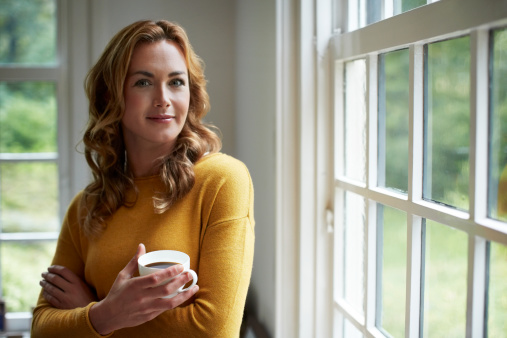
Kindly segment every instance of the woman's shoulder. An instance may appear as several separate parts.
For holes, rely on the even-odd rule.
[[[231,156],[221,153],[206,155],[195,166],[196,181],[194,186],[195,192],[202,196],[204,200],[211,202],[215,211],[219,215],[227,215],[226,219],[232,215],[237,218],[246,216],[253,213],[253,183],[246,165],[241,161]]]
[[[195,169],[196,175],[210,177],[210,176],[218,178],[220,177],[225,178],[229,177],[234,178],[238,178],[242,177],[250,179],[249,172],[245,164],[241,161],[229,155],[222,153],[214,153],[202,157],[196,164]]]

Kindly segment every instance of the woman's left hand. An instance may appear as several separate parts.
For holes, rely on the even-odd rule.
[[[55,265],[49,267],[47,272],[42,273],[43,280],[41,280],[40,284],[43,289],[43,296],[50,304],[59,309],[73,309],[79,307],[86,307],[90,302],[97,301],[96,297],[88,285],[69,269],[63,266]]]

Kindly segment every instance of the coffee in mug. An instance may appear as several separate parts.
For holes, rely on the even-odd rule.
[[[138,258],[139,275],[144,276],[177,264],[182,264],[184,268],[182,273],[189,272],[193,278],[192,283],[188,288],[181,287],[174,293],[163,298],[172,298],[178,294],[186,291],[196,285],[198,278],[196,273],[190,267],[190,257],[186,254],[182,252],[173,250],[160,250],[147,253]],[[169,282],[172,278],[171,279],[164,281],[161,285]]]

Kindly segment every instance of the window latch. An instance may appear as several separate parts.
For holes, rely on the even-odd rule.
[[[334,212],[330,209],[326,209],[326,220],[327,232],[330,234],[334,232]]]

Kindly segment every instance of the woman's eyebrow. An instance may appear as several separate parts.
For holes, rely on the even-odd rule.
[[[169,72],[169,77],[179,76],[182,75],[186,75],[186,72],[184,71],[174,71],[170,73]]]
[[[152,78],[154,77],[154,74],[150,72],[142,70],[138,70],[140,71],[136,71],[130,74],[130,76],[137,75],[143,75],[147,77]],[[184,71],[174,71],[170,73],[169,72],[168,77],[180,76],[181,75],[186,75],[186,72]]]
[[[147,71],[139,70],[140,71],[136,71],[130,74],[129,76],[138,75],[143,75],[147,77],[153,78],[154,76],[155,75]]]

